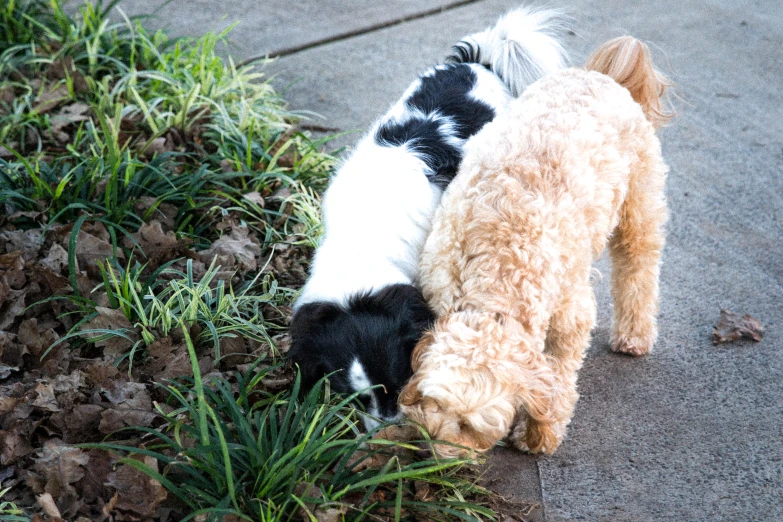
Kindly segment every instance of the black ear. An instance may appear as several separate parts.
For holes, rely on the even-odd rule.
[[[435,317],[426,302],[420,290],[412,285],[394,285],[383,290],[387,293],[382,297],[389,308],[399,314],[402,322],[407,323],[407,327],[412,331],[420,332],[419,335],[434,322]]]
[[[344,312],[339,306],[333,303],[317,302],[303,305],[294,314],[289,332],[291,337],[291,346],[287,355],[288,361],[299,365],[301,378],[301,388],[303,392],[312,388],[318,380],[333,370],[323,351],[324,350],[322,337],[324,330],[329,328],[335,320]]]
[[[317,359],[310,359],[299,361],[295,360],[299,365],[301,380],[301,392],[304,394],[313,388],[318,381],[330,372],[329,367],[324,359],[319,358]]]
[[[294,313],[289,331],[294,344],[299,340],[304,340],[315,332],[322,328],[330,325],[343,311],[339,306],[333,303],[320,302],[306,304],[302,306]]]
[[[417,329],[423,329],[427,327],[434,321],[434,317],[419,289],[409,284],[395,284],[383,288],[377,292],[370,295],[365,295],[351,300],[351,309],[355,311],[363,311],[371,313],[379,313],[394,317],[402,323],[412,324]]]

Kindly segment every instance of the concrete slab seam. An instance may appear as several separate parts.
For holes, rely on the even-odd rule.
[[[412,21],[440,14],[461,7],[471,4],[478,3],[485,0],[460,0],[455,2],[451,2],[435,8],[371,25],[369,26],[345,32],[326,38],[291,47],[276,50],[266,54],[249,58],[238,63],[238,67],[244,66],[256,61],[267,59],[272,59],[290,55],[303,51],[345,40]]]

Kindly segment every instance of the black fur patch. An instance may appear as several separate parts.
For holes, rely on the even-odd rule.
[[[425,330],[435,319],[419,290],[411,285],[397,284],[388,286],[373,293],[354,296],[346,308],[327,302],[308,303],[299,308],[293,318],[290,331],[292,342],[288,358],[300,366],[303,390],[308,390],[323,376],[335,372],[330,378],[331,388],[338,393],[349,394],[359,391],[351,389],[348,377],[348,370],[357,358],[363,367],[372,385],[384,385],[372,391],[378,399],[381,416],[391,418],[398,414],[397,398],[402,387],[412,375],[411,362],[412,351]]]
[[[481,64],[481,55],[479,46],[464,40],[459,42],[452,47],[452,54],[446,60],[447,62],[456,63],[474,63]]]
[[[440,118],[446,118],[453,123],[453,136],[462,140],[469,138],[495,117],[495,111],[488,105],[467,95],[475,86],[477,79],[475,72],[466,64],[449,64],[433,69],[432,74],[421,77],[421,84],[405,102],[407,108],[419,112],[402,123],[391,121],[381,124],[376,133],[375,140],[379,145],[396,146],[408,144],[427,165],[432,172],[428,177],[430,181],[444,190],[456,174],[462,157],[462,151],[444,139],[444,129]]]

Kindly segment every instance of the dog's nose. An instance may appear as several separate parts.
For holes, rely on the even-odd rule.
[[[416,457],[423,460],[433,459],[434,455],[431,448],[427,443],[422,441],[415,444],[419,449],[415,453]]]

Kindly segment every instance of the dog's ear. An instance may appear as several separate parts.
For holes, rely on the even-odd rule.
[[[305,360],[320,359],[319,355],[320,349],[316,346],[319,333],[330,326],[343,311],[339,306],[333,303],[317,302],[303,305],[294,314],[289,331],[291,346],[287,356],[289,360],[302,364]]]
[[[373,294],[361,296],[351,301],[351,307],[356,311],[363,311],[393,316],[397,318],[409,328],[412,326],[417,329],[422,330],[430,325],[434,319],[434,315],[427,305],[423,296],[417,288],[409,284],[396,284],[385,287]]]
[[[422,397],[422,395],[418,389],[418,381],[415,376],[402,388],[398,399],[398,403],[403,406],[414,406]]]
[[[289,332],[293,340],[304,338],[314,330],[327,326],[335,320],[343,311],[339,306],[333,303],[320,302],[306,304],[300,307],[294,314]]]
[[[430,346],[434,343],[435,339],[434,335],[431,330],[429,330],[424,332],[423,336],[418,341],[412,353],[411,362],[413,372],[416,372],[420,368],[422,358]]]
[[[301,379],[301,389],[302,393],[305,393],[313,388],[319,380],[330,373],[331,373],[332,369],[327,359],[321,357],[305,359],[301,363],[297,361],[299,367]]]
[[[313,387],[318,380],[333,370],[328,359],[324,357],[322,342],[319,339],[324,328],[328,328],[343,311],[337,304],[319,302],[306,304],[297,310],[293,318],[289,332],[291,339],[291,346],[287,355],[288,361],[299,365],[303,391]]]

